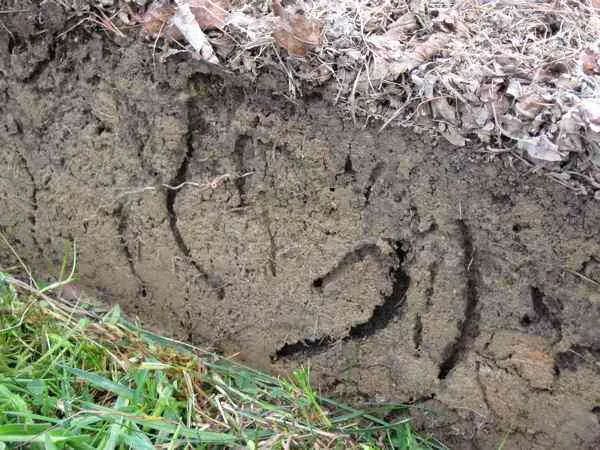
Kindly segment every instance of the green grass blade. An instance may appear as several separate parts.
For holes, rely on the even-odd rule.
[[[114,450],[116,446],[122,432],[123,428],[123,416],[118,416],[114,419],[114,423],[110,424],[109,433],[104,443],[100,448],[100,450]],[[114,408],[116,411],[120,411],[123,407],[127,406],[128,402],[127,400],[121,397],[118,397],[115,403]]]
[[[3,410],[11,410],[22,413],[26,414],[31,412],[28,406],[26,401],[19,395],[13,392],[4,384],[0,384],[0,413]]]
[[[62,366],[65,370],[80,379],[86,381],[96,388],[111,392],[125,398],[132,400],[135,395],[135,391],[126,386],[114,382],[103,376],[72,367],[66,366]]]
[[[71,435],[59,429],[52,429],[52,426],[48,424],[6,424],[0,426],[0,442],[11,443],[35,443],[44,443],[47,435],[53,443],[67,442],[73,440],[80,440],[85,439],[85,435]]]
[[[139,425],[159,431],[165,432],[171,435],[177,433],[181,436],[191,439],[199,443],[214,444],[229,444],[234,443],[238,440],[236,436],[230,434],[200,430],[186,427],[185,426],[168,423],[162,420],[150,419],[132,418],[131,421]]]
[[[44,450],[57,450],[57,448],[53,441],[50,435],[51,434],[46,433],[43,434],[44,440]]]
[[[122,433],[120,442],[125,445],[132,449],[141,450],[155,450],[155,447],[152,443],[151,439],[146,434],[142,432],[136,424],[128,420],[126,428],[130,431],[127,433]]]

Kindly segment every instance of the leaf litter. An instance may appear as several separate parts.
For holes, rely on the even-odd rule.
[[[257,77],[264,71],[279,70],[289,79],[289,97],[295,99],[316,88],[330,94],[328,99],[357,121],[379,125],[380,129],[397,126],[412,128],[416,133],[435,132],[456,146],[513,159],[527,160],[535,169],[551,174],[561,173],[561,182],[580,194],[593,193],[600,181],[600,7],[598,0],[355,0],[269,1],[213,0],[136,0],[128,3],[131,21],[141,23],[144,34],[165,40],[162,50],[168,57],[171,44],[186,39],[195,57],[237,73]]]

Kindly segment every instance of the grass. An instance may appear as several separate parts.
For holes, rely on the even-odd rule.
[[[407,408],[401,405],[391,405],[371,411],[359,410],[323,397],[310,385],[310,368],[297,369],[287,379],[277,378],[243,366],[230,359],[145,331],[124,319],[117,307],[100,317],[78,305],[67,305],[59,296],[51,297],[52,289],[65,283],[56,283],[43,287],[0,272],[0,448],[73,449],[161,449],[256,448],[381,449],[441,449],[446,448],[434,440],[424,438],[412,430]]]

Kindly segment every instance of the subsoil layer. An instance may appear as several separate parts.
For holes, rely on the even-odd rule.
[[[272,70],[252,80],[227,75],[180,54],[161,62],[153,58],[152,43],[74,27],[81,18],[68,17],[56,2],[25,6],[31,12],[0,15],[0,227],[31,266],[55,273],[70,241],[78,242],[80,283],[103,299],[121,304],[127,313],[178,338],[234,353],[253,365],[281,373],[309,363],[323,392],[367,403],[394,401],[414,404],[415,424],[455,448],[524,448],[598,448],[600,444],[600,202],[579,196],[510,159],[483,160],[429,136],[399,129],[356,126],[342,118],[317,89],[296,102],[286,98],[286,77]],[[11,259],[8,250],[1,249],[2,262]]]

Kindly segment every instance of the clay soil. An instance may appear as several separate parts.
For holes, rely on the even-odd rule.
[[[68,16],[58,3],[44,2],[39,6],[23,2],[29,12],[0,15],[0,227],[24,260],[37,270],[55,274],[69,242],[78,242],[80,283],[99,298],[122,305],[128,315],[178,338],[238,355],[246,362],[279,374],[310,363],[320,390],[358,403],[399,402],[413,404],[415,426],[438,437],[451,448],[511,449],[600,447],[600,202],[581,196],[509,159],[490,160],[432,137],[390,127],[378,134],[378,124],[366,127],[347,121],[318,89],[293,102],[286,98],[287,80],[281,73],[267,71],[252,81],[217,71],[183,54],[161,62],[152,56],[152,44],[131,36],[120,38],[81,26],[71,30],[81,18]],[[2,263],[11,260],[7,249],[1,248]]]

